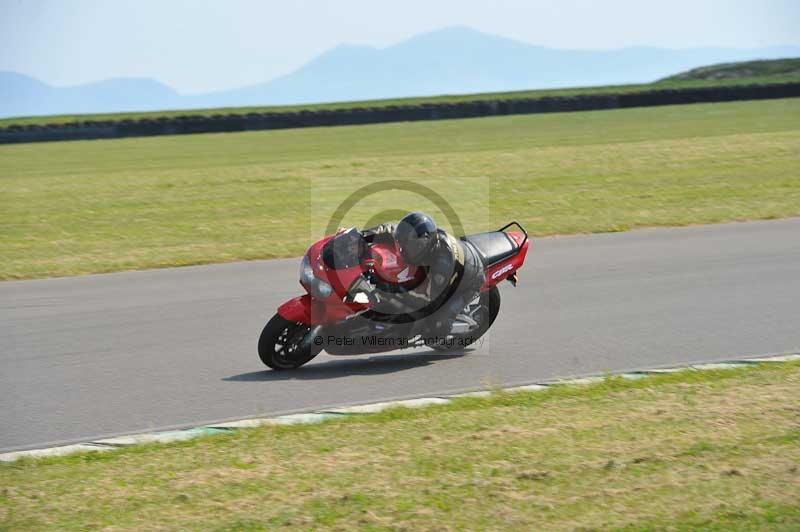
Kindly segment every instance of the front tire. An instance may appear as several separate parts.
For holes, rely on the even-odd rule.
[[[286,320],[277,313],[265,326],[259,339],[258,346],[259,357],[264,364],[274,370],[282,370],[295,369],[305,364],[314,358],[322,350],[307,342],[302,341],[312,329],[311,325]]]
[[[466,333],[449,335],[445,344],[434,344],[429,346],[438,351],[453,351],[462,350],[467,346],[473,344],[487,332],[495,320],[499,312],[500,304],[500,295],[498,287],[494,286],[489,290],[480,294],[479,301],[479,308],[472,312],[472,316],[479,324],[478,328]],[[464,310],[468,310],[472,303]]]

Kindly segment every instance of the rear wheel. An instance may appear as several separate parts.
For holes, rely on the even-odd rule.
[[[258,351],[261,361],[267,366],[275,370],[295,369],[312,360],[321,350],[308,341],[304,344],[303,340],[312,329],[311,325],[286,320],[277,313],[264,327],[258,342]]]
[[[500,304],[500,295],[499,290],[496,286],[485,292],[483,292],[465,307],[460,316],[463,315],[477,323],[477,327],[470,331],[465,333],[448,335],[447,341],[439,344],[430,345],[430,347],[439,351],[453,351],[460,350],[469,345],[473,344],[487,332],[495,320],[499,312]]]

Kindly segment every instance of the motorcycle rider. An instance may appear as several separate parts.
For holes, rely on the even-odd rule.
[[[424,332],[432,336],[432,341],[440,342],[444,340],[457,316],[478,294],[484,281],[484,266],[478,254],[470,244],[454,237],[438,227],[430,215],[420,212],[411,212],[395,224],[387,223],[361,231],[368,243],[383,239],[393,240],[406,264],[418,268],[423,268],[425,279],[417,286],[407,291],[397,284],[386,290],[376,285],[378,308],[394,314],[409,316],[414,320],[424,320]]]

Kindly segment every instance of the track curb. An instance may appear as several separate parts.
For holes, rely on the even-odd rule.
[[[39,458],[65,456],[78,453],[106,451],[149,443],[168,443],[188,440],[207,435],[223,433],[268,425],[290,425],[319,423],[339,418],[380,412],[390,408],[424,408],[430,406],[450,403],[452,399],[464,397],[487,397],[492,395],[493,391],[479,390],[462,393],[435,395],[411,399],[388,401],[317,410],[308,412],[261,418],[251,418],[205,425],[184,429],[142,433],[101,439],[73,444],[10,452],[0,454],[0,462],[12,462],[22,458]],[[655,375],[685,371],[701,371],[735,369],[751,365],[800,361],[800,352],[787,352],[718,362],[700,363],[669,367],[611,373],[575,378],[549,380],[497,389],[504,392],[533,392],[547,389],[553,386],[576,386],[598,383],[611,376],[635,380]]]

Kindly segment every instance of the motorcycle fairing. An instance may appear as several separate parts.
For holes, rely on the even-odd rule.
[[[277,312],[280,316],[289,321],[307,324],[311,324],[311,296],[306,294],[287,301],[278,307]]]
[[[336,323],[367,309],[368,305],[350,302],[346,303],[341,299],[355,280],[365,273],[361,264],[339,269],[329,268],[322,259],[322,247],[334,237],[330,236],[312,245],[307,252],[314,269],[315,276],[331,284],[334,289],[332,295],[322,300],[317,300],[307,293],[286,302],[278,308],[278,314],[287,320],[312,325]],[[382,280],[393,280],[399,284],[414,285],[420,281],[420,275],[424,276],[422,269],[408,269],[395,249],[390,244],[377,243],[372,245],[372,258],[374,262],[375,272]],[[514,231],[506,233],[520,246],[515,254],[488,267],[481,291],[489,290],[504,280],[512,277],[523,264],[528,250],[529,242],[527,235]]]
[[[484,285],[482,286],[481,291],[485,291],[490,289],[498,284],[502,281],[509,278],[514,275],[519,268],[523,265],[528,249],[530,242],[526,235],[513,231],[507,233],[520,247],[515,254],[486,268]]]

